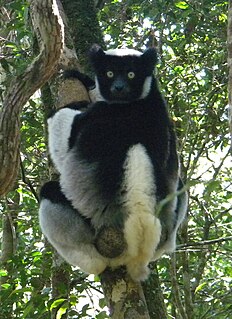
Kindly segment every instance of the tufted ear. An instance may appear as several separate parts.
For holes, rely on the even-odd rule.
[[[157,52],[155,48],[148,48],[148,49],[144,51],[144,52],[141,56],[141,58],[148,73],[151,74],[153,73],[154,67],[157,63],[158,59]]]
[[[89,58],[90,62],[94,68],[95,69],[97,69],[101,64],[102,60],[105,56],[105,52],[103,50],[98,44],[94,44],[91,48],[89,52]]]

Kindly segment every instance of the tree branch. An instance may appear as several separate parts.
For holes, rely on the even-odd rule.
[[[28,185],[29,188],[31,192],[34,196],[38,203],[39,203],[39,197],[32,184],[29,178],[27,178],[26,174],[21,158],[20,159],[20,165],[22,180],[26,185]]]
[[[186,311],[184,308],[182,301],[181,295],[177,278],[176,260],[176,256],[175,253],[174,253],[171,259],[171,264],[170,268],[171,274],[172,284],[174,300],[175,307],[177,308],[180,315],[182,319],[188,319]]]
[[[232,236],[227,236],[229,237],[222,237],[217,239],[201,241],[202,242],[198,242],[183,244],[181,244],[177,246],[177,250],[180,250],[191,247],[196,247],[200,246],[211,245],[219,243],[226,241],[230,241],[232,240]]]
[[[40,47],[40,53],[24,72],[13,80],[9,88],[2,108],[0,114],[0,164],[1,168],[0,175],[0,195],[6,194],[12,187],[17,176],[19,165],[20,129],[21,125],[20,120],[20,113],[24,105],[28,100],[55,72],[63,49],[64,39],[63,23],[59,17],[57,5],[55,1],[51,0],[33,0],[31,3],[31,10],[32,22],[38,35]]]

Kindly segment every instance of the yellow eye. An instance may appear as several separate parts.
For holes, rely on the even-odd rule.
[[[114,74],[112,71],[108,71],[107,74],[108,79],[109,78],[113,78]]]
[[[135,73],[133,72],[128,72],[128,77],[129,79],[133,79],[135,77]]]

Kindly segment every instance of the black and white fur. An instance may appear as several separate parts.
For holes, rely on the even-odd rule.
[[[62,256],[70,263],[78,266],[88,273],[101,273],[107,266],[114,267],[126,265],[129,273],[134,280],[144,280],[148,274],[148,263],[158,258],[164,253],[175,250],[176,232],[186,213],[187,197],[185,192],[178,192],[183,186],[179,178],[179,166],[176,148],[176,138],[167,111],[166,106],[153,75],[153,69],[157,59],[155,49],[149,49],[142,53],[134,50],[122,49],[106,51],[95,45],[90,52],[90,59],[96,75],[95,79],[97,96],[97,102],[90,105],[85,113],[80,113],[77,105],[67,106],[59,110],[48,120],[49,140],[49,148],[52,159],[60,174],[60,190],[57,184],[53,189],[49,186],[49,192],[46,191],[46,183],[41,192],[40,224],[44,234]],[[95,247],[94,238],[105,227],[111,227],[122,230],[127,247],[120,256],[113,258],[106,258],[99,254]],[[159,203],[172,193],[171,199],[158,211]]]
[[[91,225],[91,221],[82,217],[72,206],[62,192],[58,181],[50,181],[43,186],[40,193],[41,199],[39,215],[41,228],[49,241],[68,262],[73,265],[77,265],[88,273],[100,273],[105,269],[106,261],[97,251],[94,245],[95,231]]]

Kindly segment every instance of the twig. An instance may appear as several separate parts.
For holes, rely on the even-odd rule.
[[[36,199],[38,203],[39,201],[39,197],[32,184],[29,178],[26,177],[25,171],[21,158],[20,159],[20,166],[22,177],[22,181],[29,187],[31,192],[34,196]]]
[[[188,248],[191,247],[196,247],[200,246],[211,245],[219,243],[226,241],[230,241],[232,240],[232,236],[227,236],[229,237],[222,237],[217,239],[201,241],[202,242],[196,242],[184,244],[181,244],[177,246],[177,250],[182,249]]]

